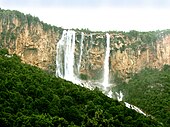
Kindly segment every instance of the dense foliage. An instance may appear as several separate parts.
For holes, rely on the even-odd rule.
[[[169,127],[170,125],[170,66],[168,65],[164,65],[164,66],[161,70],[155,69],[151,69],[147,68],[143,70],[139,73],[134,75],[128,83],[123,83],[119,82],[118,89],[122,91],[125,96],[124,95],[124,100],[139,107],[145,111],[149,114],[156,118],[160,121],[166,126]]]
[[[7,55],[7,50],[1,50],[0,53],[0,126],[5,127],[18,127],[22,126],[33,127],[65,126],[76,127],[76,126],[97,127],[101,126],[102,127],[115,127],[113,126],[120,127],[145,127],[150,126],[148,127],[160,126],[155,120],[144,116],[134,111],[135,110],[128,109],[122,104],[106,96],[101,92],[97,89],[92,91],[86,88],[84,88],[48,74],[45,72],[33,66],[21,63],[20,59],[15,55]]]

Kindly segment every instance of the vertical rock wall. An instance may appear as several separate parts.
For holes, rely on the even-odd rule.
[[[29,64],[37,66],[43,69],[50,70],[55,70],[55,64],[54,66],[55,61],[56,51],[56,44],[59,40],[61,35],[62,29],[48,25],[42,22],[36,17],[34,17],[30,15],[25,15],[19,12],[15,11],[4,10],[0,10],[0,34],[1,32],[0,41],[0,47],[4,47],[8,49],[10,54],[16,54],[21,57],[22,61]]]
[[[8,49],[11,54],[16,54],[21,57],[22,61],[29,64],[37,66],[40,68],[47,70],[55,71],[56,47],[59,40],[60,40],[63,29],[58,27],[48,25],[42,22],[37,18],[30,15],[25,15],[19,12],[15,11],[4,10],[0,10],[0,48],[4,47]],[[167,29],[167,31],[149,32],[135,32],[133,31],[128,33],[122,32],[108,32],[110,35],[110,67],[109,65],[110,73],[110,79],[113,79],[115,72],[126,78],[132,73],[135,73],[146,67],[161,68],[165,64],[170,64],[170,33]],[[78,70],[81,47],[81,30],[76,30],[75,59],[75,68],[74,73],[81,78],[92,80],[102,80],[103,74],[103,67],[105,55],[106,45],[106,36],[104,32],[95,32],[85,31],[84,34],[83,44],[80,68]]]

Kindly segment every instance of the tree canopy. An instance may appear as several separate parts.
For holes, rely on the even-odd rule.
[[[170,66],[168,65],[164,65],[164,66],[161,70],[148,68],[143,69],[142,71],[138,73],[133,75],[128,83],[123,82],[119,82],[119,86],[118,84],[117,89],[118,91],[122,91],[124,95],[124,101],[126,101],[133,105],[137,106],[145,111],[149,114],[156,118],[163,123],[166,127],[170,126],[170,95]]]
[[[36,67],[29,65],[21,63],[21,60],[15,55],[11,55],[7,54],[6,50],[1,50],[0,53],[0,126],[7,127],[22,127],[20,126],[32,127],[30,126],[37,127],[62,126],[77,127],[75,126],[90,127],[130,127],[147,127],[163,126],[156,121],[156,120],[138,113],[133,110],[126,108],[123,103],[121,103],[106,96],[98,89],[90,90],[86,88],[81,87],[72,83],[56,77],[47,73]]]

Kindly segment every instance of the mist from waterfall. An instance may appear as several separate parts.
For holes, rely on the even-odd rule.
[[[74,78],[75,80],[74,75],[74,59],[75,43],[75,31],[69,30],[68,31],[64,30],[62,36],[62,37],[58,43],[57,46],[56,64],[56,76],[59,77],[60,77],[69,81],[71,81],[73,82]]]
[[[107,91],[107,89],[109,86],[109,64],[110,50],[110,36],[107,32],[106,35],[106,50],[105,54],[104,67],[103,82],[103,84],[102,82],[105,91]]]

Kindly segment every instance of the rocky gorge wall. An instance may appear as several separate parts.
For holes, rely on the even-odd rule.
[[[61,28],[59,28],[52,26],[46,24],[42,22],[36,17],[34,17],[30,15],[24,15],[24,14],[17,11],[4,10],[0,10],[0,34],[1,32],[0,39],[0,47],[4,47],[8,49],[10,54],[16,54],[21,57],[22,61],[29,64],[37,66],[43,69],[49,69],[53,68],[54,70],[54,64],[56,52],[56,41],[57,43],[60,37],[60,32]]]
[[[58,27],[48,25],[42,22],[37,18],[30,15],[25,15],[22,13],[15,11],[4,10],[0,10],[0,48],[4,47],[8,49],[11,54],[16,54],[21,57],[22,61],[29,64],[37,66],[40,68],[53,72],[55,71],[56,51],[56,47],[61,37],[63,29]],[[129,77],[131,73],[135,73],[146,67],[161,68],[165,64],[170,64],[170,33],[169,29],[164,31],[142,32],[133,31],[127,32],[117,32],[112,31],[108,32],[110,35],[110,56],[109,60],[110,66],[109,65],[110,75],[110,82],[113,82],[115,74],[118,73],[121,77],[125,78]],[[75,39],[75,68],[74,73],[83,79],[96,80],[102,80],[103,74],[103,64],[105,55],[106,45],[106,32],[95,32],[79,30],[75,30],[76,34]],[[83,45],[81,64],[78,73],[78,66],[80,55],[81,45],[81,32],[85,33],[84,34]]]
[[[159,33],[154,33],[150,36],[147,36],[147,33],[138,33],[138,35],[131,38],[126,33],[112,32],[108,32],[110,35],[110,57],[109,61],[110,65],[109,67],[110,71],[110,80],[114,79],[115,74],[118,73],[121,77],[125,78],[129,78],[130,74],[139,72],[142,69],[148,67],[156,68],[160,68],[164,65],[166,64],[170,64],[170,35],[165,32],[164,33],[158,32]],[[83,50],[82,61],[80,70],[80,74],[82,74],[86,75],[92,79],[98,79],[103,77],[103,65],[106,49],[106,37],[105,33],[91,33],[89,34],[85,34],[84,41],[84,46]],[[80,49],[78,44],[76,49]],[[80,51],[77,51],[78,55]],[[145,37],[145,40],[142,38]]]

